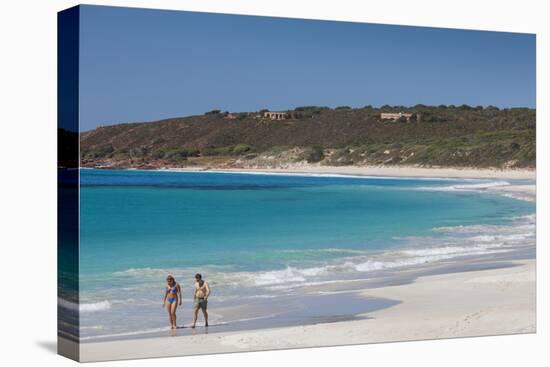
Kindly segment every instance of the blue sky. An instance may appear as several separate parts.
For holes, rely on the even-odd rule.
[[[109,7],[84,6],[81,10],[80,88],[81,130],[90,130],[98,125],[155,120],[164,118],[200,114],[213,109],[236,111],[254,111],[263,108],[283,110],[305,105],[348,106],[383,105],[447,104],[494,105],[501,107],[535,107],[535,36],[528,34],[460,30],[228,15]]]

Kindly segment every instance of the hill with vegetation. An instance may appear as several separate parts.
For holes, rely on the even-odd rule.
[[[255,112],[231,113],[215,110],[201,115],[139,123],[127,123],[102,127],[80,134],[81,165],[86,167],[149,168],[198,166],[217,167],[254,167],[258,168],[281,167],[304,163],[335,166],[350,165],[402,165],[495,168],[535,168],[536,114],[535,109],[458,106],[430,106],[418,105],[413,107],[393,106],[354,108],[343,106],[332,109],[327,107],[307,106],[287,111],[285,120],[271,120],[263,117],[264,110]],[[400,112],[413,114],[410,119],[402,118],[396,121],[381,119],[381,112]]]

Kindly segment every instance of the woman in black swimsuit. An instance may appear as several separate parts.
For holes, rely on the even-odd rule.
[[[172,275],[168,275],[166,279],[167,285],[165,291],[163,302],[163,307],[166,307],[169,315],[169,320],[171,325],[171,329],[176,329],[176,312],[177,306],[182,304],[181,289],[180,285],[176,282],[174,277]]]

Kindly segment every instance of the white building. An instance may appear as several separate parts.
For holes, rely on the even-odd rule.
[[[403,117],[407,119],[407,121],[409,121],[412,115],[412,113],[406,113],[400,112],[398,113],[381,113],[380,118],[383,120],[391,120],[396,121]]]

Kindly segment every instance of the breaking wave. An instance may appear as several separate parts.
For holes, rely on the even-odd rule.
[[[314,281],[337,278],[349,278],[356,274],[427,264],[455,258],[510,252],[535,243],[535,214],[516,218],[513,223],[505,225],[471,225],[433,228],[434,236],[410,237],[399,238],[403,245],[398,248],[382,251],[375,251],[338,248],[303,250],[280,250],[288,254],[296,253],[296,259],[290,259],[288,265],[281,269],[250,271],[231,271],[213,266],[208,268],[207,278],[214,287],[242,287],[244,282],[247,286],[258,287],[274,287],[288,285],[305,284]],[[178,279],[191,279],[192,273],[190,269],[131,268],[126,270],[113,273],[116,277],[131,277],[135,279],[154,279],[158,283],[166,274],[171,273]],[[81,306],[86,313],[111,307],[108,301]],[[316,256],[302,257],[307,252],[324,254],[328,256]],[[305,258],[310,261],[295,260]],[[332,258],[329,254],[337,255]]]
[[[425,186],[417,188],[418,190],[439,191],[477,191],[484,190],[495,187],[507,186],[511,184],[506,181],[490,181],[488,182],[483,182],[464,184],[460,184],[445,186]]]

